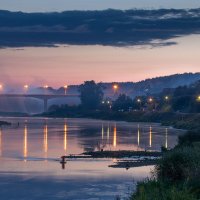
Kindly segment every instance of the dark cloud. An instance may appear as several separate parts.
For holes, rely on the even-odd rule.
[[[0,11],[0,47],[7,47],[38,46],[54,46],[58,44],[93,45],[99,44],[100,45],[123,46],[149,44],[153,47],[158,46],[172,45],[176,43],[165,41],[168,39],[191,34],[196,34],[200,33],[200,9],[183,10],[167,9],[162,9],[158,10],[129,10],[125,11],[117,10],[93,11],[67,11],[59,13],[26,13],[18,12]]]

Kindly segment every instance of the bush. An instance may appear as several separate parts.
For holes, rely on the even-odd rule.
[[[198,199],[194,197],[187,188],[184,187],[180,188],[173,185],[166,184],[160,181],[152,180],[148,180],[144,182],[138,184],[136,193],[135,193],[131,196],[130,200],[196,200]]]
[[[200,148],[196,147],[196,148],[184,146],[185,147],[180,147],[173,150],[163,155],[155,169],[159,180],[170,182],[174,183],[187,180],[191,180],[196,178],[196,175],[200,166]]]
[[[188,131],[186,134],[182,135],[179,136],[178,140],[178,144],[181,145],[191,145],[195,142],[196,144],[196,142],[200,142],[200,133],[196,131]]]

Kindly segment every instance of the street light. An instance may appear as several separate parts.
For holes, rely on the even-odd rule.
[[[148,100],[150,103],[153,102],[153,98],[150,97]]]
[[[114,96],[118,95],[117,94],[117,90],[119,89],[119,86],[116,84],[115,84],[112,86],[114,91]]]
[[[28,89],[30,87],[27,85],[28,84],[24,85],[24,89]]]
[[[139,97],[137,100],[137,102],[139,105],[139,109],[141,109],[141,105],[142,101]]]
[[[165,96],[164,98],[166,101],[169,100],[169,96]]]
[[[42,86],[45,88],[43,89],[46,89],[50,86],[47,85]]]
[[[3,89],[3,86],[4,85],[0,84],[0,93]]]
[[[200,102],[200,95],[198,96],[197,97],[197,101]]]
[[[47,85],[45,85],[43,86],[44,90],[45,95],[49,86]]]
[[[68,86],[66,85],[64,85],[64,86],[65,96],[67,91]]]
[[[112,104],[110,100],[107,100],[107,105],[108,103],[110,110],[112,107],[112,105],[110,104]]]
[[[114,84],[113,87],[114,91],[118,90],[119,86],[116,84]]]
[[[29,87],[29,85],[25,84],[24,87],[25,92],[27,92]]]

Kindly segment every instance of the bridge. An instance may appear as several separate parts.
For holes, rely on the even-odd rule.
[[[45,113],[48,109],[48,100],[56,98],[66,98],[75,97],[79,97],[79,95],[77,94],[0,94],[0,98],[33,98],[42,100],[44,103],[44,111]]]

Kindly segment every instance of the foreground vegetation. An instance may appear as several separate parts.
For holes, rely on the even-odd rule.
[[[174,149],[169,151],[165,153],[156,166],[152,176],[152,178],[138,184],[136,192],[131,196],[130,200],[195,200],[200,199],[200,136],[199,132],[190,131],[179,138],[179,143]]]

